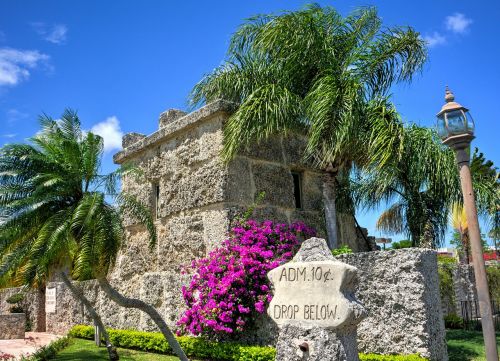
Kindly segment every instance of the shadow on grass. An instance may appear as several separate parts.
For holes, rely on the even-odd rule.
[[[105,361],[109,360],[107,352],[105,348],[97,348],[90,350],[84,350],[80,349],[76,350],[70,350],[60,353],[55,360],[60,361],[84,361],[93,360],[98,361],[102,360]],[[119,349],[118,351],[120,358],[129,361],[137,359],[129,350]]]
[[[96,358],[97,354],[95,351],[78,350],[77,352],[73,352],[61,353],[57,356],[57,361],[76,361],[99,360],[106,360],[105,354],[101,355],[99,352],[98,358]]]
[[[483,336],[481,332],[474,331],[452,330],[447,329],[447,340],[449,361],[469,361],[484,357],[484,347]],[[497,334],[497,343],[500,335]]]
[[[478,352],[469,348],[469,347],[461,345],[453,345],[448,344],[448,354],[449,360],[458,361],[469,361],[473,360],[479,356],[482,354]]]

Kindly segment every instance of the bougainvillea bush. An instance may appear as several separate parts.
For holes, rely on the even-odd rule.
[[[178,322],[178,333],[210,336],[231,335],[243,331],[257,313],[264,313],[266,308],[272,297],[270,293],[269,282],[266,275],[269,271],[290,260],[298,248],[300,241],[315,235],[315,230],[300,222],[289,225],[270,221],[259,222],[250,220],[233,227],[223,244],[209,253],[208,257],[193,261],[185,272],[193,273],[191,281],[182,291],[187,308]]]

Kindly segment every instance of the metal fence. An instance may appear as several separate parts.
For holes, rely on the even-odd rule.
[[[461,314],[463,321],[463,325],[464,329],[469,330],[481,330],[481,318],[480,314],[479,305],[477,301],[461,301]],[[496,302],[492,301],[492,311],[495,329],[495,330],[500,331],[500,305]]]

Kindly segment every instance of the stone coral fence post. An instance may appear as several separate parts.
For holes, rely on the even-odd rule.
[[[277,344],[276,361],[324,361],[328,360],[351,361],[359,360],[357,346],[357,325],[367,316],[364,307],[355,299],[354,294],[357,283],[357,268],[335,260],[324,239],[312,238],[303,243],[299,251],[293,260],[269,272],[268,276],[274,288],[274,295],[267,312],[280,328]]]

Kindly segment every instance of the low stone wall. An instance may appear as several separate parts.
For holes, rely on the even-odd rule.
[[[176,322],[184,308],[180,290],[182,286],[182,281],[186,279],[183,275],[158,272],[153,273],[146,273],[136,278],[132,287],[126,282],[111,279],[110,283],[126,296],[138,298],[156,307],[170,327],[174,327]],[[158,331],[156,326],[147,315],[138,310],[120,307],[113,301],[109,299],[99,287],[96,281],[75,282],[76,286],[81,288],[84,294],[94,306],[99,315],[101,315],[106,326],[119,329],[135,329],[145,331]],[[81,303],[75,300],[67,287],[61,282],[51,282],[47,284],[47,288],[56,288],[56,303],[55,312],[46,312],[47,333],[64,334],[75,324],[85,324],[92,325],[93,322]]]
[[[24,339],[25,331],[26,315],[23,313],[12,313],[10,314],[0,314],[0,339]]]
[[[358,329],[359,351],[387,354],[394,353],[410,354],[417,353],[434,361],[447,361],[444,324],[442,315],[437,268],[437,257],[435,251],[422,249],[404,249],[398,250],[358,253],[336,257],[340,260],[357,267],[359,271],[359,287],[356,297],[363,302],[369,314],[368,318],[361,323]],[[156,272],[143,274],[135,283],[136,287],[126,287],[127,282],[112,281],[125,295],[139,298],[157,307],[169,325],[174,326],[184,307],[178,291],[186,280],[179,275]],[[130,310],[119,307],[106,297],[94,280],[76,283],[95,306],[99,314],[104,315],[103,320],[107,326],[114,328],[156,331],[156,327],[147,316],[137,310]],[[60,282],[50,282],[47,287],[56,287],[56,308],[54,313],[46,313],[47,332],[63,334],[75,324],[93,324],[79,302],[75,301],[68,289]],[[254,332],[250,330],[244,334],[243,340],[251,343],[274,344],[277,333],[276,327],[267,316],[257,319],[257,328]]]
[[[360,281],[356,295],[368,311],[369,315],[358,327],[358,347],[361,352],[406,354],[417,353],[436,361],[444,361],[448,360],[445,336],[445,331],[440,299],[436,252],[431,250],[414,248],[408,249],[360,253],[339,256],[338,259],[358,268]]]
[[[24,311],[31,327],[31,331],[38,332],[45,332],[45,289],[35,290],[31,290],[25,293],[21,287],[17,287],[13,288],[0,289],[0,314],[5,314],[10,313],[11,304],[7,303],[6,300],[11,296],[18,293],[24,293],[24,299],[20,304]]]

